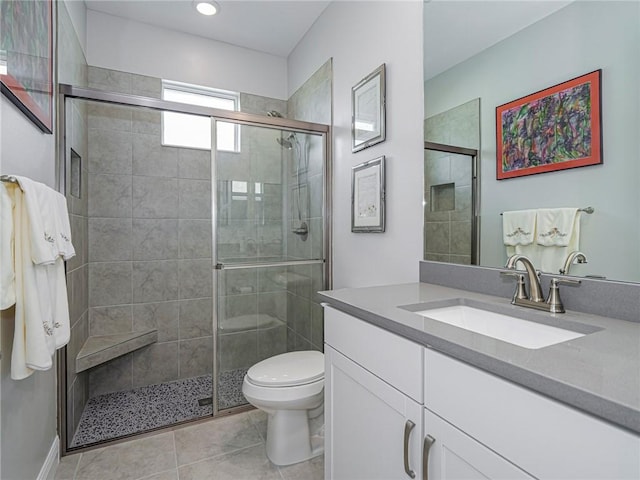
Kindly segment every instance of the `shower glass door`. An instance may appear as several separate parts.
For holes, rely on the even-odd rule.
[[[70,292],[71,340],[65,353],[66,449],[77,448],[212,415],[214,345],[212,279],[211,151],[164,145],[161,131],[163,110],[86,100],[66,99],[65,147],[67,196],[76,255],[67,265],[67,278]]]
[[[247,404],[241,389],[244,376],[249,367],[261,360],[278,354],[296,350],[323,350],[323,324],[322,309],[315,299],[315,293],[325,288],[324,238],[326,138],[322,134],[286,131],[251,125],[241,125],[239,152],[216,151],[213,180],[214,187],[215,263],[217,363],[217,410],[225,410]]]

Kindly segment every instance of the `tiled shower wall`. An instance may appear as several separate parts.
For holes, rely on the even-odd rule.
[[[472,247],[472,200],[472,166],[471,157],[440,152],[425,150],[424,155],[425,170],[424,183],[425,206],[424,211],[424,259],[451,263],[470,264]],[[479,150],[479,116],[480,100],[476,99],[425,120],[425,141]]]
[[[286,248],[287,256],[291,258],[325,258],[328,252],[323,252],[323,199],[325,174],[323,161],[328,152],[324,152],[321,137],[308,135],[299,137],[308,157],[308,165],[301,164],[300,186],[302,184],[301,197],[301,210],[309,228],[309,234],[306,239],[292,232],[298,223],[297,213],[297,195],[294,189],[299,188],[296,172],[296,157],[289,150],[287,180],[292,204],[287,215],[287,241]],[[325,288],[323,270],[321,265],[289,267],[290,277],[287,287],[288,351],[313,349],[323,351],[323,310],[316,298],[316,292]],[[289,98],[287,116],[293,119],[330,125],[332,121],[332,60],[329,59]]]
[[[158,342],[91,369],[89,375],[90,396],[98,394],[212,373],[212,297],[210,152],[161,146],[161,113],[139,108],[124,107],[88,102],[89,174],[88,230],[89,246],[89,336],[158,329]],[[128,93],[161,98],[161,83],[159,79],[97,68],[89,67],[89,86],[119,93]]]
[[[67,142],[66,161],[70,162],[71,148],[78,157],[78,163],[74,165],[72,183],[74,188],[72,193],[71,185],[67,186],[67,200],[73,244],[77,255],[66,263],[67,283],[71,331],[71,337],[66,349],[66,394],[68,400],[66,406],[66,427],[69,438],[73,436],[88,398],[88,372],[75,373],[75,357],[88,337],[88,247],[87,188],[88,184],[86,110],[83,105],[69,102],[66,114],[67,132]],[[64,2],[59,2],[58,7],[58,82],[82,86],[87,86],[87,64],[82,50]]]

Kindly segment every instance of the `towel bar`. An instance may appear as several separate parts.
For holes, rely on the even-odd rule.
[[[594,213],[595,209],[593,207],[589,206],[590,207],[579,208],[578,210],[579,212],[583,212],[587,214],[591,214]],[[503,215],[503,213],[500,213],[500,215]]]
[[[17,184],[19,183],[18,181],[15,177],[8,175],[1,175],[0,177],[0,181],[4,182]]]

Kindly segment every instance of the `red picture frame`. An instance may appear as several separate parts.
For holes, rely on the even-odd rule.
[[[603,163],[602,148],[601,105],[601,70],[597,70],[496,107],[496,167],[498,180],[599,164]]]
[[[2,0],[0,4],[0,52],[4,52],[0,58],[0,90],[10,100],[32,121],[45,133],[53,133],[53,0],[47,0]]]

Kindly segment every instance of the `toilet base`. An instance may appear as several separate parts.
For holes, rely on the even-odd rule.
[[[309,427],[309,418],[307,410],[279,410],[268,414],[266,448],[267,456],[272,463],[281,466],[290,465],[307,460],[324,453],[324,439],[310,434]]]

